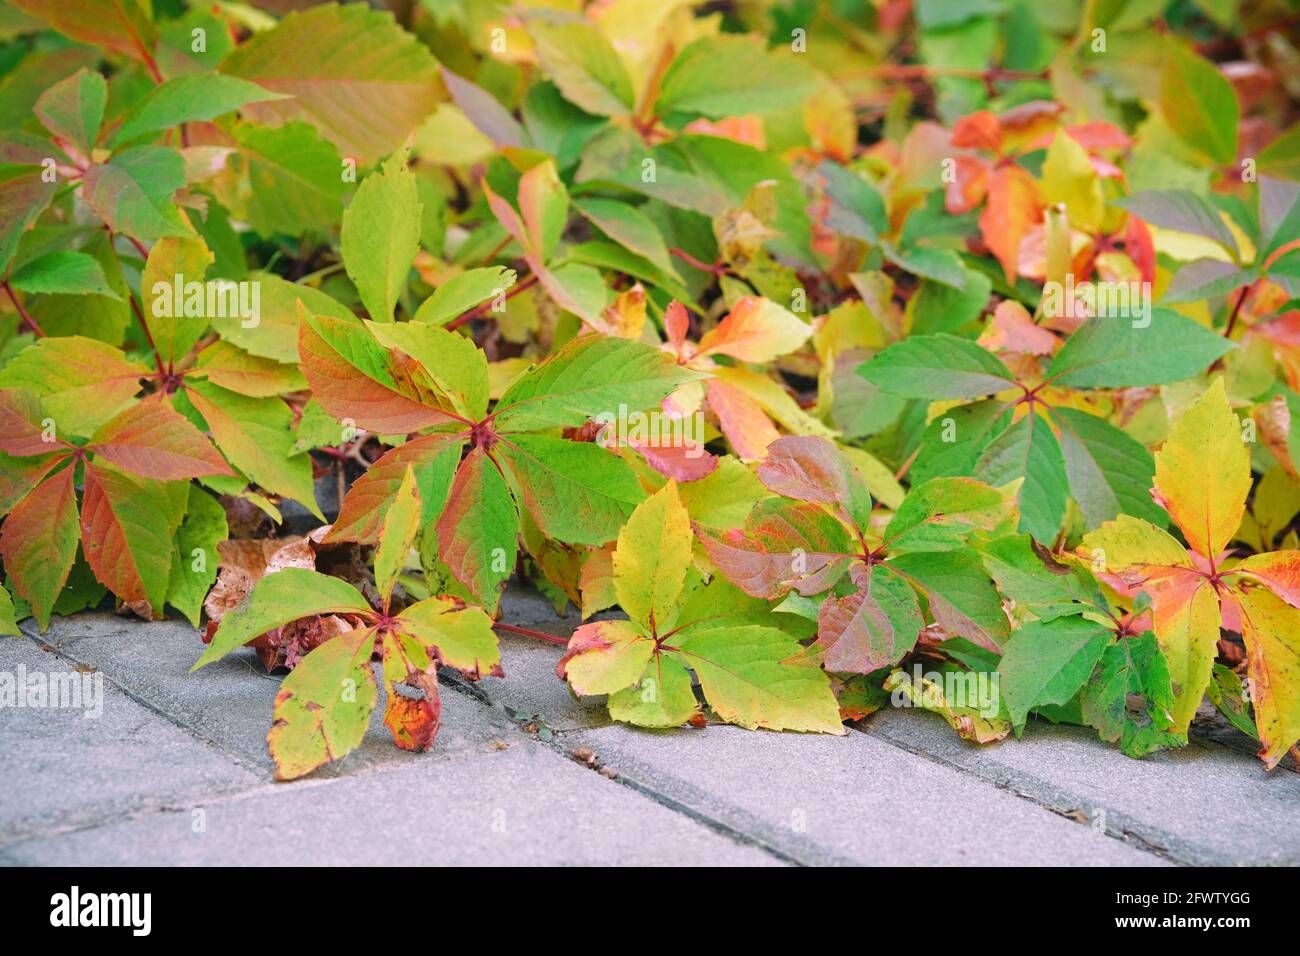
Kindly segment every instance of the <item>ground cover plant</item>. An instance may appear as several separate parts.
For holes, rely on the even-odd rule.
[[[385,725],[405,750],[436,745],[439,672],[504,678],[496,631],[529,632],[500,617],[505,584],[520,579],[584,618],[567,642],[556,672],[577,696],[604,696],[613,719],[652,728],[729,723],[756,730],[834,733],[886,706],[926,708],[976,744],[1035,732],[1030,717],[1087,726],[1134,758],[1186,745],[1193,721],[1221,717],[1257,742],[1265,768],[1296,758],[1300,727],[1300,303],[1300,13],[1287,1],[883,0],[334,3],[8,0],[0,15],[0,631],[104,605],[147,620],[179,613],[196,626],[196,672],[247,644],[283,678],[267,741],[281,779],[299,778],[359,745],[385,686]]]

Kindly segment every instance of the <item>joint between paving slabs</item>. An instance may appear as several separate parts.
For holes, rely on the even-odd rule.
[[[878,731],[868,735],[896,748],[975,778],[998,789],[1050,812],[1084,826],[1093,827],[1094,823],[1076,806],[1068,806],[1068,799],[1056,802],[1015,787],[1009,781],[917,748]],[[1163,844],[1156,842],[1139,830],[1137,822],[1123,814],[1106,808],[1108,822],[1100,831],[1107,837],[1181,866],[1196,865],[1194,861]],[[1159,837],[1171,844],[1181,842],[1166,834],[1160,832]],[[867,733],[864,729],[851,725],[851,731]]]
[[[566,759],[579,763],[606,779],[623,787],[740,845],[755,848],[786,864],[801,866],[809,865],[807,861],[788,852],[757,836],[747,833],[699,811],[657,790],[653,786],[621,773],[603,773],[593,754],[588,759],[576,751],[588,748],[570,749],[562,738],[582,730],[557,731],[545,726],[540,717],[534,718],[546,733],[546,737],[528,731],[522,720],[500,703],[493,701],[472,682],[466,681],[450,669],[440,668],[439,676],[444,685],[503,713],[518,730]]]

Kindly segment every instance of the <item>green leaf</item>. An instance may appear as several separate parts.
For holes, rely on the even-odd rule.
[[[487,358],[470,337],[435,326],[404,322],[400,323],[370,323],[368,327],[377,340],[386,347],[402,352],[420,363],[438,388],[459,414],[474,422],[482,419],[486,413],[489,400],[489,376]]]
[[[216,499],[196,485],[190,485],[186,514],[175,536],[166,602],[181,611],[194,627],[199,627],[204,599],[217,577],[220,560],[217,545],[228,538],[228,527],[225,510]]]
[[[469,270],[453,277],[438,287],[434,294],[424,301],[415,312],[412,321],[440,326],[487,300],[502,295],[516,283],[516,273],[512,269],[501,267],[488,267]]]
[[[240,213],[258,233],[268,236],[278,232],[293,236],[312,230],[327,231],[340,223],[345,186],[339,154],[331,144],[322,139],[312,127],[302,123],[290,123],[275,129],[241,123],[234,131],[239,170],[247,177],[247,193],[230,198],[231,211]]]
[[[1073,409],[1059,408],[1052,413],[1060,428],[1060,442],[1069,479],[1071,497],[1078,503],[1090,530],[1122,513],[1131,514],[1156,524],[1164,524],[1165,516],[1149,495],[1154,475],[1154,459],[1144,446],[1102,418]]]
[[[192,303],[184,287],[190,283],[204,283],[207,271],[214,259],[202,237],[167,237],[158,241],[150,251],[141,278],[141,295],[144,307],[143,318],[158,354],[165,367],[170,367],[194,346],[209,326],[205,292],[200,302]],[[237,308],[225,311],[237,313]]]
[[[537,19],[529,22],[528,31],[541,67],[568,100],[590,113],[606,116],[625,115],[631,111],[634,100],[632,83],[618,53],[601,32],[592,25],[581,21],[558,23]]]
[[[330,3],[288,13],[274,28],[257,33],[234,49],[221,65],[222,73],[252,81],[267,90],[288,95],[293,99],[248,104],[244,112],[259,123],[276,126],[291,118],[302,118],[313,124],[346,155],[365,165],[396,150],[432,111],[442,97],[437,65],[427,47],[397,25],[391,13],[372,10],[362,3],[341,5]]]
[[[188,487],[181,483],[164,483],[125,472],[110,466],[104,460],[96,460],[85,468],[81,516],[81,536],[85,557],[97,580],[128,604],[139,605],[144,602],[159,616],[163,611],[172,564],[173,537],[181,523],[188,498]]]
[[[421,503],[418,494],[414,470],[409,464],[398,489],[392,498],[385,512],[379,533],[379,542],[374,555],[375,584],[383,604],[387,606],[395,582],[403,567],[420,528]]]
[[[540,528],[547,536],[569,544],[601,545],[615,538],[621,527],[645,494],[627,463],[616,455],[591,443],[581,443],[544,435],[511,435],[509,445],[499,445],[497,451],[514,475],[526,506]]]
[[[1194,53],[1180,42],[1171,40],[1167,43],[1159,87],[1159,105],[1168,125],[1184,143],[1208,157],[1217,166],[1229,166],[1236,162],[1238,126],[1240,119],[1240,106],[1232,85],[1214,64]]]
[[[675,112],[698,113],[715,118],[740,114],[777,112],[798,104],[815,90],[816,80],[810,69],[794,55],[782,56],[767,51],[760,42],[748,37],[725,34],[697,39],[678,54],[663,77],[655,109],[660,117]]]
[[[976,464],[992,438],[1003,431],[1012,421],[1006,403],[995,400],[986,400],[952,408],[931,420],[921,437],[916,459],[908,473],[913,485],[920,485],[934,477],[969,476],[974,474]]]
[[[18,626],[13,600],[8,591],[0,586],[0,635],[13,636],[23,636]]]
[[[1037,706],[1067,703],[1088,680],[1112,636],[1106,627],[1074,615],[1047,622],[1031,622],[1022,626],[1008,643],[998,668],[1000,693],[1018,734],[1023,728],[1028,712]]]
[[[897,555],[887,565],[903,575],[925,594],[930,614],[949,636],[963,638],[997,654],[1010,635],[1010,624],[998,593],[978,558],[966,551],[922,552]]]
[[[210,643],[190,670],[196,670],[221,658],[266,632],[297,620],[314,615],[370,612],[369,604],[358,590],[346,581],[311,570],[289,567],[267,574],[256,582],[246,602],[224,616]]]
[[[961,477],[941,477],[913,487],[885,529],[884,542],[891,553],[898,554],[907,551],[943,551],[963,548],[971,536],[980,533],[996,536],[1010,532],[1017,514],[1016,499],[1012,490],[995,488],[983,482]]]
[[[75,468],[69,465],[50,478],[41,482],[16,503],[0,527],[0,553],[5,569],[19,596],[28,602],[42,632],[47,629],[54,605],[67,580],[76,556],[79,536],[77,501],[74,480]]]
[[[1049,423],[1032,410],[990,442],[975,467],[976,476],[995,487],[1023,478],[1018,494],[1021,530],[1029,532],[1039,541],[1050,545],[1054,542],[1063,521],[1069,492],[1065,460],[1059,443]]]
[[[257,323],[247,322],[236,315],[210,317],[211,324],[223,339],[239,347],[252,355],[280,362],[297,364],[299,360],[298,340],[299,334],[298,304],[299,299],[311,314],[319,316],[330,316],[347,321],[355,321],[353,314],[329,296],[309,286],[289,282],[271,273],[257,271],[248,274],[247,281],[258,284],[260,309]]]
[[[959,291],[964,290],[968,274],[957,254],[951,250],[917,246],[901,249],[886,241],[881,246],[882,252],[888,260],[908,272]]]
[[[557,673],[567,679],[572,690],[580,696],[618,693],[637,683],[655,652],[655,641],[644,634],[638,625],[623,620],[608,620],[589,623],[576,629],[568,644],[568,650],[557,666]]]
[[[20,239],[30,225],[39,218],[55,195],[58,183],[46,181],[45,170],[41,165],[45,151],[38,145],[5,143],[0,143],[0,218],[0,272],[7,271],[15,256]]]
[[[1073,605],[1081,601],[1103,610],[1107,606],[1097,584],[1078,565],[1058,563],[1046,548],[1037,544],[1027,533],[1005,536],[979,544],[980,558],[1002,594],[1020,606],[1031,608],[1043,608],[1055,605]]]
[[[34,112],[48,131],[77,150],[83,158],[89,158],[97,140],[107,100],[107,83],[99,73],[83,68],[44,91],[35,103]]]
[[[910,398],[937,399],[969,398],[993,394],[1015,385],[1015,377],[998,358],[974,342],[943,333],[933,335],[913,336],[888,347],[859,368],[859,373],[882,390]]]
[[[1080,698],[1084,721],[1098,730],[1101,739],[1109,742],[1120,741],[1122,752],[1132,757],[1141,757],[1159,748],[1180,746],[1186,743],[1185,738],[1168,730],[1172,723],[1170,713],[1174,700],[1168,668],[1153,635],[1148,632],[1121,640],[1107,647]]]
[[[1235,347],[1232,342],[1168,308],[1151,309],[1149,323],[1136,319],[1092,317],[1070,336],[1052,361],[1047,374],[1056,384],[1076,388],[1120,388],[1168,384],[1192,377]]]
[[[407,442],[387,452],[356,480],[350,488],[326,541],[357,541],[363,543],[376,543],[383,516],[404,479],[408,465],[414,468],[418,492],[422,507],[420,523],[422,527],[431,524],[442,511],[459,461],[462,441],[446,434],[434,434]]]
[[[797,659],[804,649],[795,639],[775,628],[724,620],[706,622],[684,631],[677,642],[681,659],[697,673],[706,701],[722,720],[751,729],[789,730],[845,734],[827,674],[812,661]]]
[[[1209,299],[1229,294],[1241,287],[1252,283],[1259,277],[1256,269],[1241,269],[1233,263],[1209,258],[1201,258],[1188,263],[1179,270],[1166,288],[1161,300],[1163,304],[1170,305]]]
[[[636,206],[614,200],[594,198],[574,200],[574,204],[582,214],[616,242],[644,258],[668,275],[677,276],[662,235],[653,221]]]
[[[237,77],[205,72],[175,77],[155,87],[134,105],[122,122],[113,139],[115,148],[140,137],[189,122],[211,120],[251,103],[289,98],[283,94],[270,91]]]
[[[151,373],[144,365],[127,358],[120,350],[101,342],[80,336],[63,336],[55,338],[42,338],[10,359],[0,373],[0,388],[25,388],[41,399],[43,410],[55,421],[59,436],[89,437],[98,426],[122,410],[140,390],[140,380]]]
[[[266,740],[276,766],[276,778],[282,780],[296,779],[328,762],[339,759],[361,743],[377,701],[378,691],[370,661],[374,649],[375,631],[369,628],[359,628],[334,637],[314,649],[283,681],[275,701],[272,727]]]
[[[107,164],[92,164],[83,178],[82,195],[86,202],[112,230],[142,241],[152,241],[167,236],[186,236],[192,231],[172,201],[173,194],[185,184],[184,161],[179,153],[167,147],[146,145],[130,148],[113,156]]]
[[[1262,262],[1283,246],[1300,238],[1300,185],[1270,177],[1261,177],[1259,189],[1260,247],[1258,261]]]
[[[827,226],[844,234],[872,244],[878,242],[879,236],[889,230],[888,216],[883,199],[874,186],[848,168],[832,162],[823,162],[816,169],[816,173],[825,183],[825,191],[831,202],[826,217]]]
[[[9,282],[15,289],[34,294],[98,295],[121,301],[121,297],[111,287],[100,263],[89,254],[70,250],[57,250],[26,262],[10,276]]]
[[[535,431],[550,428],[575,426],[603,413],[617,417],[620,406],[639,411],[653,406],[681,385],[705,376],[680,367],[671,356],[644,343],[591,334],[572,341],[515,381],[498,402],[495,421],[502,432]]]
[[[366,177],[343,215],[341,238],[341,251],[348,275],[352,279],[371,318],[383,322],[392,322],[397,301],[405,285],[419,245],[421,207],[414,179],[402,154],[394,154],[381,169]]]

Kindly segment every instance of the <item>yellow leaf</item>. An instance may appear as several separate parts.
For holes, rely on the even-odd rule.
[[[1100,228],[1105,209],[1100,179],[1092,166],[1085,149],[1075,140],[1063,131],[1058,131],[1049,148],[1042,167],[1042,178],[1038,188],[1044,204],[1065,203],[1070,225],[1095,234]]]
[[[1241,523],[1251,482],[1249,454],[1242,439],[1241,425],[1228,402],[1222,378],[1213,383],[1199,401],[1187,411],[1173,428],[1161,450],[1155,456],[1155,487],[1163,503],[1193,549],[1213,560],[1230,540]]]
[[[1251,588],[1237,593],[1241,610],[1242,635],[1246,645],[1251,698],[1256,724],[1263,746],[1259,755],[1271,770],[1300,738],[1300,612],[1263,588]]]
[[[1119,573],[1131,568],[1148,566],[1193,567],[1184,547],[1168,533],[1146,521],[1132,516],[1122,514],[1115,519],[1107,522],[1083,537],[1078,553],[1092,564],[1099,573]]]
[[[619,604],[632,620],[645,625],[654,632],[663,633],[671,627],[677,612],[677,605],[692,558],[692,535],[688,514],[679,497],[675,483],[670,481],[659,491],[638,505],[619,535],[613,558],[613,585]]]
[[[1209,685],[1221,624],[1220,609],[1215,591],[1201,575],[1186,570],[1155,582],[1148,589],[1152,599],[1153,630],[1167,663],[1174,691],[1171,732],[1185,735]]]

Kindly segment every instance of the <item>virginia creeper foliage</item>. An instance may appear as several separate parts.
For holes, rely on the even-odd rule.
[[[1036,5],[947,2],[505,2],[204,4],[187,0],[9,0],[0,23],[0,626],[8,633],[106,603],[149,620],[177,611],[204,632],[196,672],[248,647],[283,677],[267,742],[281,779],[298,778],[358,747],[378,706],[397,747],[433,747],[441,718],[438,676],[507,678],[496,634],[506,583],[521,579],[582,616],[556,669],[577,696],[603,696],[612,719],[655,729],[710,724],[833,734],[887,705],[928,709],[976,744],[1034,732],[1031,717],[1086,726],[1133,758],[1181,745],[1214,708],[1275,768],[1300,741],[1300,244],[1300,137],[1294,17],[1284,2]]]

